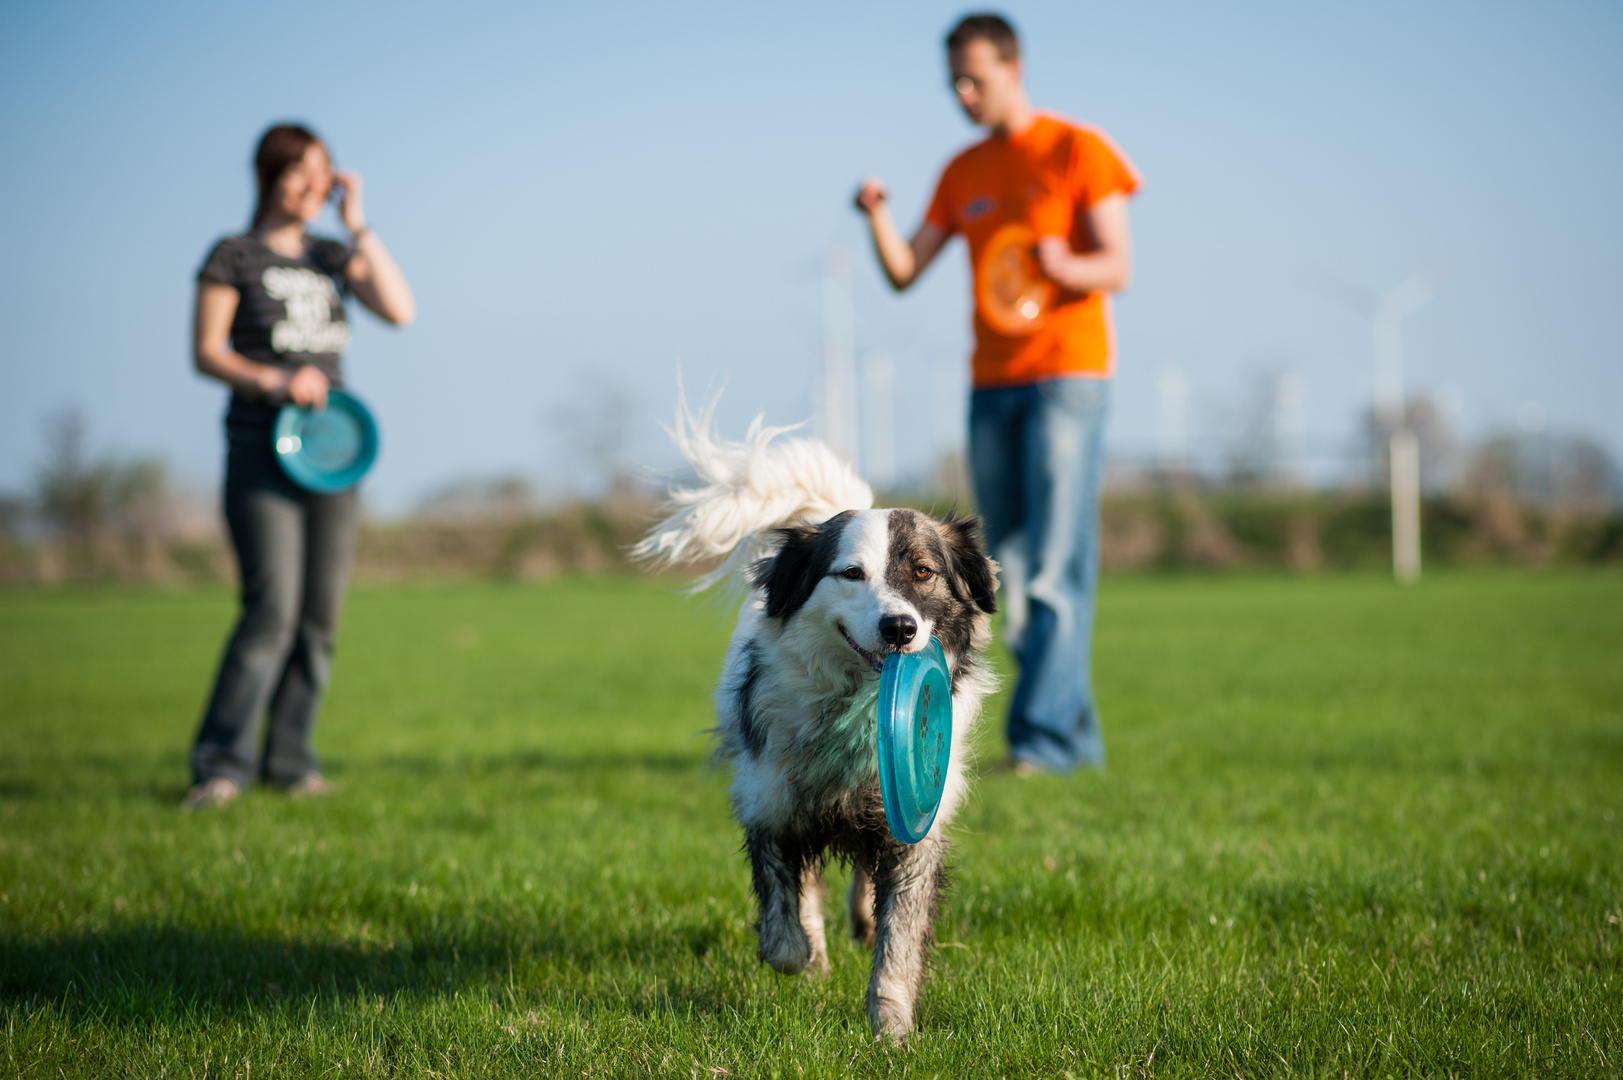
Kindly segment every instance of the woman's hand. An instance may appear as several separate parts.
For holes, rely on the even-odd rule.
[[[292,375],[287,384],[287,396],[296,404],[302,407],[322,410],[326,408],[329,381],[320,369],[312,365],[304,365],[297,369]]]
[[[339,212],[342,223],[352,234],[358,234],[364,231],[368,224],[363,204],[363,182],[359,173],[349,170],[341,170],[334,173],[334,184],[340,190]]]
[[[291,401],[297,405],[319,411],[326,407],[330,382],[320,369],[312,365],[304,365],[296,369],[276,368],[267,366],[260,383],[263,394],[273,402]]]

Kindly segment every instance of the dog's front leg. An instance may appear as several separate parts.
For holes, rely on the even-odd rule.
[[[867,1000],[867,1015],[876,1036],[902,1043],[913,1031],[914,1010],[925,974],[929,948],[933,938],[933,923],[943,879],[944,843],[934,834],[913,846],[898,845],[881,853],[875,873],[875,958]]]
[[[759,904],[759,958],[783,974],[797,974],[806,969],[812,955],[812,946],[800,918],[800,885],[806,862],[798,845],[766,830],[752,829],[747,832],[747,847],[751,858],[752,882]]]

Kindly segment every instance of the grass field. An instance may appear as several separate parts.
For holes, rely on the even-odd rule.
[[[914,1043],[902,1050],[875,1045],[862,1017],[868,955],[840,938],[826,983],[781,978],[756,962],[748,874],[719,777],[702,772],[710,691],[729,628],[726,613],[675,597],[667,584],[609,578],[548,584],[357,589],[353,594],[319,741],[342,795],[303,803],[260,792],[221,812],[182,816],[185,751],[232,608],[225,591],[0,591],[0,1074],[28,1076],[1095,1076],[1619,1076],[1623,1056],[1623,576],[1508,574],[1433,578],[1408,591],[1376,578],[1111,578],[1104,586],[1097,662],[1110,768],[1069,778],[987,777],[960,819],[954,889]],[[995,721],[984,729],[986,755],[999,751]]]

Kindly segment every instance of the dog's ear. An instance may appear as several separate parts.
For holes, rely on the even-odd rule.
[[[962,600],[973,602],[979,609],[988,614],[996,612],[996,584],[995,565],[986,552],[979,518],[965,518],[952,511],[938,523],[951,566],[949,584],[955,596]]]
[[[838,547],[839,536],[845,521],[853,512],[846,511],[819,525],[796,525],[776,530],[783,542],[776,555],[753,564],[749,573],[751,584],[765,591],[767,616],[787,619],[806,603],[822,578],[827,575]]]

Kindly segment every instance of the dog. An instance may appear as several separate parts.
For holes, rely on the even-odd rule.
[[[666,517],[633,550],[643,562],[664,567],[720,560],[694,587],[695,592],[727,581],[745,593],[719,683],[713,760],[732,766],[731,805],[744,834],[759,911],[759,958],[783,974],[820,976],[830,969],[825,935],[823,867],[832,856],[854,867],[847,907],[853,935],[874,948],[865,1013],[876,1037],[902,1043],[911,1033],[943,892],[947,828],[965,796],[970,732],[995,681],[984,662],[995,604],[997,566],[985,551],[978,520],[950,514],[939,521],[912,509],[873,509],[873,492],[826,445],[753,422],[743,443],[722,442],[712,433],[713,404],[696,418],[680,404],[672,438],[698,480],[672,491]],[[934,637],[946,655],[952,692],[953,733],[950,766],[939,811],[926,837],[912,846],[894,839],[886,823],[879,783],[875,710],[878,678],[886,652],[920,652]]]

